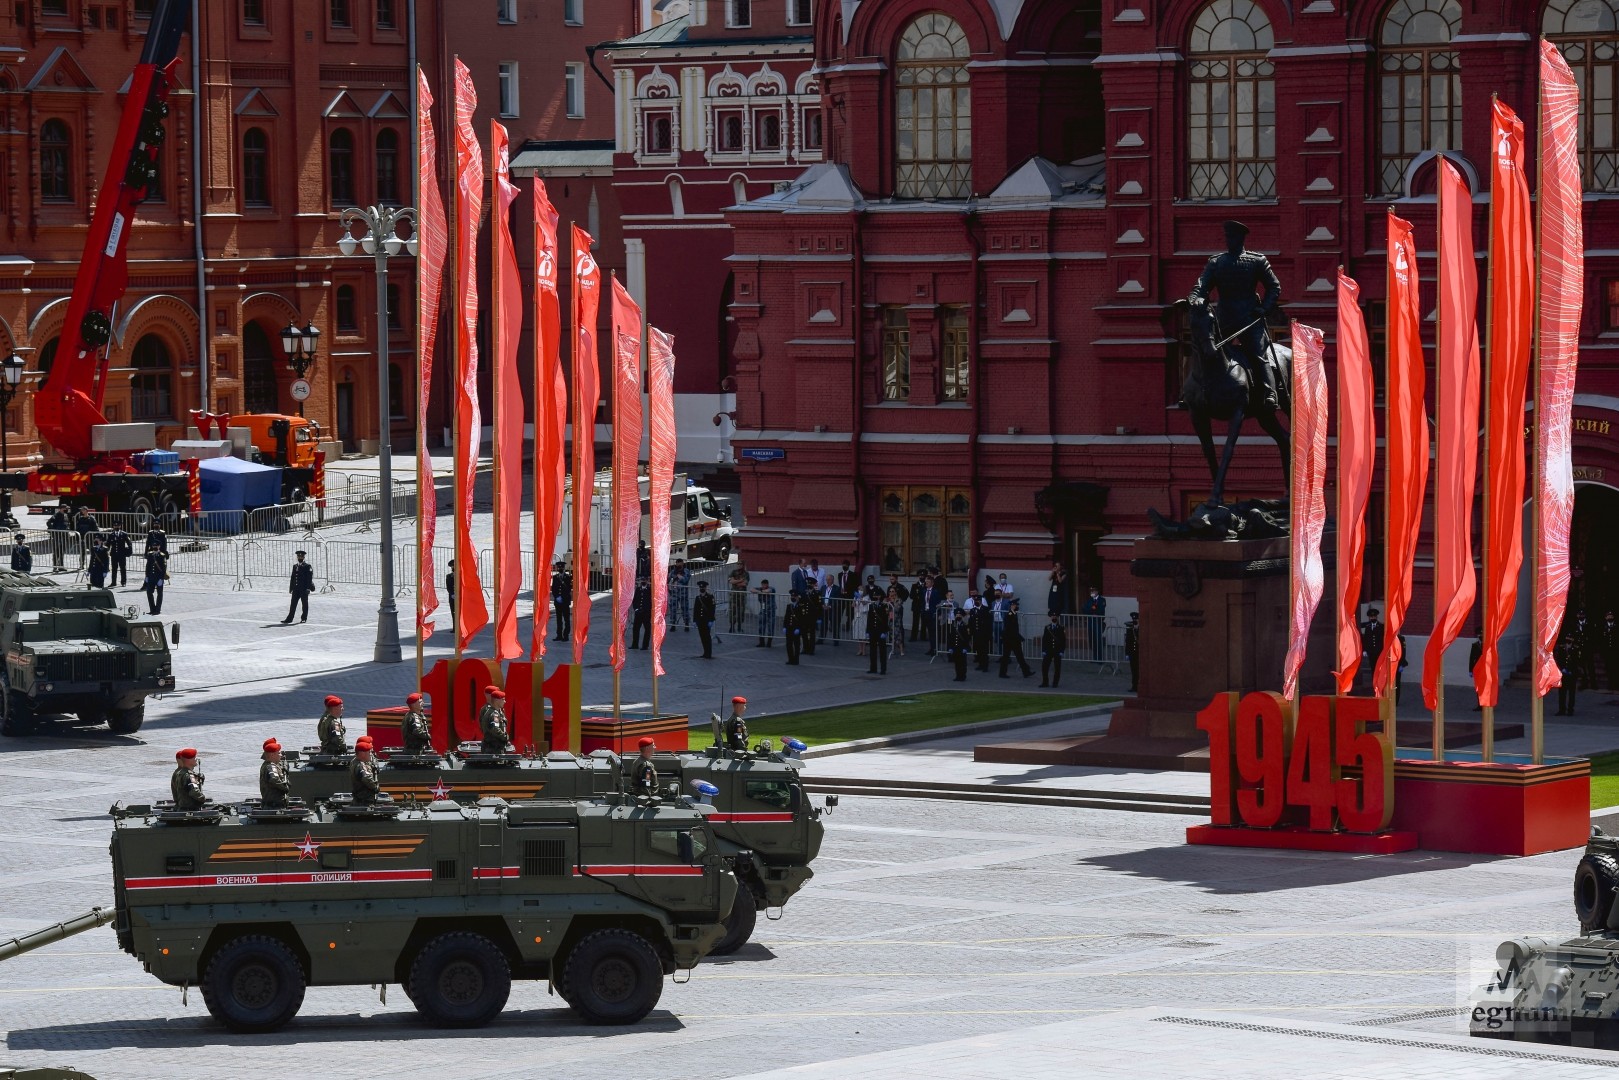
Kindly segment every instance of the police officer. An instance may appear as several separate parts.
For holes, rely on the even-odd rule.
[[[1065,632],[1057,613],[1050,613],[1048,623],[1042,632],[1041,642],[1042,652],[1042,680],[1041,687],[1055,687],[1059,685],[1063,654],[1067,644]]]
[[[1139,674],[1139,612],[1131,612],[1124,636],[1124,650],[1129,663],[1131,678],[1130,692],[1136,692],[1138,688]]]
[[[336,695],[327,695],[324,701],[325,708],[318,723],[317,731],[321,753],[333,756],[342,756],[350,753],[345,738],[345,728],[343,720],[344,701]]]
[[[355,743],[355,755],[350,767],[352,802],[358,805],[370,805],[376,802],[380,793],[380,782],[378,765],[373,756],[373,742],[370,736],[360,736]]]
[[[948,653],[955,670],[954,681],[966,682],[967,656],[971,642],[971,632],[967,625],[964,612],[957,608],[952,622],[946,627]]]
[[[557,560],[551,579],[551,598],[555,612],[556,626],[556,639],[560,641],[567,640],[571,634],[571,609],[573,601],[573,581],[562,560]]]
[[[805,594],[800,600],[801,649],[803,654],[813,656],[818,639],[818,632],[824,609],[820,585],[812,581],[807,587]]]
[[[479,723],[482,736],[481,749],[485,754],[504,754],[508,748],[509,727],[504,708],[505,692],[493,685],[487,685],[485,689],[486,703],[480,712]]]
[[[988,672],[993,626],[993,613],[986,598],[978,597],[972,607],[968,617],[968,628],[975,656],[975,667],[981,672]]]
[[[790,593],[789,601],[784,610],[782,624],[786,648],[786,664],[796,666],[800,664],[799,658],[802,641],[800,636],[801,604],[799,592],[795,590]]]
[[[404,753],[414,755],[430,755],[435,753],[432,738],[431,722],[422,710],[423,695],[417,691],[407,695],[406,701],[407,711],[402,721],[401,730]]]
[[[72,525],[66,509],[59,505],[53,512],[47,522],[48,533],[53,565],[53,572],[61,572],[64,568],[64,562],[69,538],[72,532]]]
[[[727,747],[732,751],[745,752],[749,749],[749,733],[745,718],[747,699],[742,696],[733,696],[732,701],[732,711],[724,726]]]
[[[268,809],[278,809],[287,807],[290,793],[290,783],[285,766],[282,762],[282,751],[279,742],[273,737],[263,741],[262,763],[259,777],[260,799],[261,806]]]
[[[294,613],[302,603],[302,616],[299,622],[308,622],[308,597],[314,591],[313,568],[306,561],[307,552],[299,549],[295,554],[295,563],[290,574],[289,592],[292,597],[287,617],[282,620],[283,624],[292,624]]]
[[[1583,661],[1583,640],[1574,633],[1574,626],[1565,625],[1554,647],[1554,661],[1562,675],[1558,691],[1558,708],[1555,716],[1574,716],[1579,680],[1579,674]]]
[[[149,615],[161,614],[166,581],[169,577],[167,569],[167,555],[162,549],[149,545],[145,555],[145,566],[142,587],[148,598]]]
[[[1032,670],[1024,654],[1023,637],[1019,623],[1019,601],[1014,598],[1009,601],[1003,618],[1002,645],[1002,654],[1000,660],[1000,677],[1009,678],[1008,672],[1011,661],[1015,659],[1024,677],[1031,675]]]
[[[107,584],[107,577],[110,567],[110,557],[100,534],[90,534],[91,546],[88,563],[88,576],[90,587],[105,588]]]
[[[132,541],[122,525],[116,525],[110,535],[108,548],[111,565],[109,584],[117,586],[127,586],[127,571],[128,561],[133,553]]]
[[[155,546],[166,556],[169,554],[168,539],[166,533],[158,522],[152,521],[148,530],[146,538],[146,548],[150,549]]]
[[[652,756],[656,749],[654,740],[650,737],[643,737],[638,741],[639,753],[632,766],[631,775],[632,791],[639,796],[656,796],[658,789],[658,775]]]
[[[33,555],[23,533],[16,533],[10,560],[11,570],[27,573],[31,573],[33,564]]]
[[[1369,608],[1366,621],[1360,624],[1359,629],[1362,651],[1362,668],[1369,673],[1383,651],[1385,628],[1378,618],[1380,612],[1375,608]]]
[[[870,600],[866,616],[867,624],[865,630],[867,636],[869,657],[868,673],[887,675],[889,647],[889,635],[892,630],[890,605],[879,596]]]
[[[203,809],[208,802],[203,792],[205,778],[199,766],[197,752],[194,748],[186,748],[176,752],[177,765],[171,777],[171,795],[176,811],[193,811]]]
[[[703,649],[702,658],[713,658],[712,649],[712,628],[716,619],[717,609],[714,596],[709,592],[707,581],[698,581],[698,594],[693,603],[693,620],[696,625]]]
[[[649,580],[640,578],[635,585],[632,597],[632,611],[631,648],[644,650],[649,648],[651,635],[651,621],[652,593]]]
[[[1191,300],[1206,302],[1211,291],[1219,295],[1213,307],[1222,333],[1235,335],[1230,343],[1232,350],[1258,384],[1264,405],[1274,411],[1280,407],[1273,369],[1265,361],[1270,342],[1264,320],[1276,310],[1281,298],[1280,282],[1263,254],[1244,249],[1249,228],[1240,222],[1228,219],[1222,225],[1227,251],[1210,258],[1199,280],[1190,293]],[[1263,289],[1263,297],[1256,295],[1256,286]]]

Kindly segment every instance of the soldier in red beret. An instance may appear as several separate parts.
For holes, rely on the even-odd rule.
[[[171,794],[176,811],[193,811],[203,809],[208,802],[203,792],[205,778],[199,767],[197,752],[194,748],[185,748],[176,753],[177,766],[171,777]]]
[[[726,743],[728,748],[737,752],[746,752],[749,748],[749,730],[744,718],[748,700],[744,697],[739,695],[732,698],[732,712],[725,725]]]
[[[435,751],[432,740],[431,722],[422,711],[423,694],[414,691],[406,697],[407,712],[402,720],[401,731],[404,753],[414,755],[432,755]]]
[[[345,727],[342,719],[344,706],[343,700],[335,694],[325,696],[325,708],[318,724],[318,734],[321,753],[334,756],[344,756],[350,752],[345,739]]]
[[[632,788],[636,795],[652,796],[658,793],[658,775],[652,757],[656,749],[654,740],[650,737],[642,737],[639,742],[639,756],[635,759],[632,771]]]
[[[370,736],[361,736],[356,740],[354,758],[350,767],[352,800],[355,805],[370,805],[376,802],[380,791],[380,783],[378,766],[373,756],[373,742]]]
[[[285,767],[282,763],[282,749],[275,737],[264,741],[259,781],[261,806],[268,809],[278,809],[287,807],[290,793],[290,783]]]
[[[509,725],[504,709],[505,693],[493,684],[485,687],[486,703],[480,713],[479,720],[482,737],[481,749],[485,754],[502,754],[506,752],[509,738]]]

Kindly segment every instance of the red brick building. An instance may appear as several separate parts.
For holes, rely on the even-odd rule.
[[[278,331],[291,321],[323,331],[306,413],[355,450],[378,433],[375,339],[376,285],[370,261],[337,254],[338,214],[346,206],[412,201],[411,128],[415,60],[435,71],[441,34],[437,4],[426,0],[232,0],[197,5],[198,25],[182,47],[181,90],[174,96],[161,166],[162,194],[142,204],[129,249],[130,287],[115,319],[106,408],[110,420],[155,420],[164,444],[180,434],[192,408],[234,412],[296,409]],[[138,59],[152,11],[151,0],[29,0],[0,8],[0,174],[0,221],[9,254],[0,260],[0,350],[29,349],[31,372],[50,363],[123,100],[120,91]],[[401,437],[410,432],[414,264],[405,258],[390,276],[392,387],[389,410]],[[14,464],[47,454],[32,426],[31,393],[22,394],[6,418]]]
[[[1586,85],[1588,294],[1578,398],[1576,560],[1585,570],[1576,599],[1598,610],[1619,603],[1619,363],[1619,170],[1614,113],[1619,7],[1609,0],[1477,5],[1448,0],[1274,2],[1270,0],[850,0],[816,5],[815,70],[822,83],[828,159],[782,191],[732,209],[737,433],[749,563],[773,569],[801,555],[899,567],[944,564],[952,573],[1047,570],[1054,556],[1114,597],[1130,597],[1130,538],[1146,531],[1148,507],[1179,513],[1202,498],[1210,482],[1186,413],[1176,408],[1183,361],[1173,301],[1186,295],[1232,216],[1252,226],[1249,245],[1267,253],[1282,282],[1286,315],[1334,331],[1334,268],[1342,264],[1361,281],[1380,358],[1386,212],[1390,207],[1416,223],[1427,310],[1433,308],[1433,156],[1446,153],[1472,179],[1486,171],[1490,93],[1515,106],[1534,128],[1537,33],[1556,38]],[[1281,495],[1281,472],[1268,440],[1249,439],[1233,468],[1232,496]],[[1411,630],[1424,632],[1430,609],[1421,565]],[[1486,192],[1477,206],[1478,250],[1484,253]],[[1373,499],[1373,557],[1383,527]]]

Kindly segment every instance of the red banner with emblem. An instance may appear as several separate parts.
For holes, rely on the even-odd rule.
[[[1338,694],[1351,694],[1361,655],[1357,614],[1363,571],[1366,532],[1365,513],[1370,493],[1375,450],[1374,390],[1368,338],[1364,317],[1358,303],[1359,285],[1340,268],[1338,272],[1337,307],[1338,471],[1336,501],[1338,618],[1336,677]]]
[[[434,552],[437,524],[437,499],[427,441],[429,405],[443,291],[443,278],[448,242],[447,218],[437,175],[438,149],[432,118],[433,99],[425,72],[418,68],[418,122],[417,171],[419,194],[416,224],[417,240],[418,375],[417,400],[417,458],[419,533],[417,577],[417,634],[422,641],[430,637],[435,627],[432,617],[439,607]]]
[[[637,551],[640,534],[639,453],[643,427],[640,371],[642,310],[615,276],[611,283],[612,329],[614,352],[612,413],[613,437],[612,512],[614,516],[614,579],[613,634],[609,653],[614,670],[621,670],[625,660],[625,630],[637,585]]]
[[[510,225],[510,211],[520,193],[510,177],[508,132],[501,124],[491,121],[491,156],[494,172],[494,208],[491,246],[495,314],[491,324],[494,359],[493,383],[496,480],[494,555],[495,595],[495,658],[502,661],[523,655],[518,636],[517,600],[521,584],[523,559],[521,533],[523,479],[521,471],[524,427],[524,399],[518,371],[518,349],[523,323],[523,292]]]
[[[1535,692],[1543,696],[1562,682],[1553,651],[1564,617],[1570,580],[1569,542],[1575,495],[1572,466],[1572,411],[1579,346],[1579,330],[1584,288],[1581,163],[1579,158],[1580,96],[1576,82],[1558,47],[1542,38],[1540,78],[1539,288],[1537,341],[1540,355],[1535,398],[1537,561],[1534,655]]]
[[[649,460],[648,466],[652,561],[652,665],[655,676],[664,674],[661,658],[667,619],[668,585],[668,562],[671,543],[671,504],[677,445],[673,384],[676,361],[672,336],[652,326],[648,331],[647,389],[648,393]]]
[[[1437,705],[1444,651],[1455,641],[1475,602],[1476,584],[1472,550],[1472,513],[1478,455],[1479,347],[1476,317],[1478,288],[1472,231],[1472,198],[1462,175],[1448,160],[1440,158],[1438,196],[1439,250],[1436,373],[1437,454],[1434,511],[1434,574],[1435,622],[1424,652],[1422,687],[1426,707],[1432,711]]]
[[[595,418],[600,396],[597,338],[601,283],[600,270],[591,253],[592,239],[585,230],[572,226],[574,319],[573,360],[574,387],[573,408],[573,488],[572,511],[574,566],[573,643],[574,664],[582,664],[590,623],[590,551],[592,500],[594,492],[595,455],[594,450]]]
[[[534,612],[530,656],[534,661],[544,656],[549,628],[548,603],[551,567],[561,526],[566,473],[564,446],[568,399],[560,355],[561,321],[558,287],[559,247],[559,214],[550,201],[544,181],[535,176],[532,186],[535,264],[534,303],[536,330],[534,336],[535,429],[534,434]]]
[[[1388,212],[1387,272],[1388,276],[1388,370],[1386,384],[1386,483],[1389,509],[1386,530],[1387,619],[1383,649],[1374,673],[1374,693],[1381,695],[1392,690],[1403,654],[1399,635],[1411,601],[1414,564],[1426,486],[1429,456],[1428,423],[1425,406],[1425,367],[1420,335],[1421,320],[1417,256],[1411,224]]]
[[[478,395],[478,343],[479,294],[477,284],[477,237],[481,222],[484,173],[481,151],[472,126],[477,99],[470,71],[457,59],[455,95],[457,188],[456,197],[457,267],[460,304],[455,389],[458,440],[455,451],[459,501],[456,510],[455,602],[457,611],[458,647],[463,648],[488,624],[489,616],[479,571],[477,547],[472,534],[474,493],[481,440],[482,420]]]

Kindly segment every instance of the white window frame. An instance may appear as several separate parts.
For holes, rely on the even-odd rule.
[[[499,63],[499,108],[501,117],[518,117],[520,103],[519,90],[519,65],[517,61]]]
[[[787,26],[808,26],[812,24],[813,18],[813,0],[786,0],[787,12]],[[801,19],[797,18],[795,14],[801,6],[805,16]]]
[[[752,0],[725,0],[726,28],[748,28],[752,26],[751,17]],[[738,18],[739,14],[745,17]]]
[[[581,119],[585,117],[585,81],[584,64],[580,62],[567,62],[565,66],[565,101],[567,117],[571,119]]]
[[[517,0],[496,0],[496,10],[497,24],[509,25],[517,23]]]
[[[563,9],[563,21],[566,26],[584,26],[584,0],[564,0]]]

